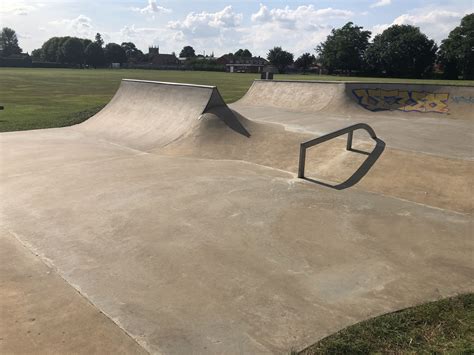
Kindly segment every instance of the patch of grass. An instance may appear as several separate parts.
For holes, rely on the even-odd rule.
[[[59,127],[66,125],[70,120],[70,115],[105,105],[112,97],[116,91],[122,78],[139,79],[178,82],[217,86],[225,101],[229,103],[236,101],[244,95],[258,74],[187,71],[129,70],[92,69],[88,70],[70,69],[6,68],[0,68],[0,104],[5,106],[4,110],[0,112],[0,131],[7,131]],[[469,85],[474,85],[474,81],[411,80],[366,78],[308,75],[276,75],[275,79],[294,80],[347,80],[418,83]]]
[[[467,294],[455,297],[428,303],[396,312],[380,316],[354,325],[340,331],[322,340],[299,353],[303,355],[324,354],[366,354],[389,353],[397,354],[402,353],[431,353],[474,354],[474,294]]]
[[[105,105],[101,105],[96,107],[71,114],[65,117],[64,121],[62,122],[60,127],[70,126],[81,123],[93,116],[97,113],[104,108]]]

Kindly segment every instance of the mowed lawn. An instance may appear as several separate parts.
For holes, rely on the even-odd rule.
[[[5,108],[0,114],[0,131],[8,131],[60,127],[78,123],[96,112],[111,99],[123,78],[178,82],[208,85],[217,85],[225,101],[229,103],[237,100],[245,94],[254,79],[259,78],[258,74],[186,71],[130,70],[123,69],[119,70],[103,69],[95,70],[63,69],[0,68],[0,102]],[[474,86],[474,81],[413,80],[364,78],[309,75],[276,75],[276,79],[287,80],[353,80],[442,84],[467,85]]]

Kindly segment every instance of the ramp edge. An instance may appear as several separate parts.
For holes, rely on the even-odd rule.
[[[133,79],[127,79],[125,78],[121,80],[127,82],[134,82],[152,84],[176,86],[192,87],[203,88],[212,89],[217,88],[216,86],[206,85],[191,84],[185,83],[168,82],[156,81],[147,80]]]

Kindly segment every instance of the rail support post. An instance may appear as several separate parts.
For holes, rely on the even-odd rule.
[[[302,143],[300,146],[299,163],[298,174],[298,178],[303,178],[304,176],[305,166],[306,148]]]
[[[348,136],[346,148],[347,150],[351,150],[352,148],[353,135],[353,131],[349,131],[351,132],[348,132]]]

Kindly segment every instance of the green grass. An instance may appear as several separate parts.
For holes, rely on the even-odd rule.
[[[137,70],[111,70],[43,69],[11,68],[0,68],[0,105],[5,105],[5,110],[0,111],[0,131],[8,131],[57,127],[63,126],[86,119],[85,112],[93,113],[95,108],[105,105],[111,98],[117,89],[122,78],[140,79],[179,82],[208,85],[217,85],[225,101],[229,103],[237,100],[242,97],[258,74],[245,74],[212,72]],[[393,82],[428,83],[467,85],[474,85],[474,81],[407,80],[305,75],[276,75],[276,79],[295,80],[355,80]]]
[[[353,325],[324,339],[303,351],[299,355],[328,354],[407,354],[474,354],[474,294],[467,294],[421,305],[385,315]]]

